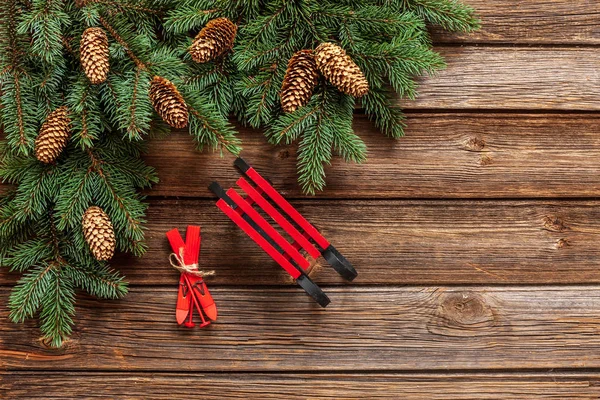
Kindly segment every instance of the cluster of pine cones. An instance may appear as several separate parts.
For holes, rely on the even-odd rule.
[[[215,59],[223,55],[233,48],[234,43],[237,32],[237,26],[227,18],[218,18],[208,22],[208,23],[195,38],[189,50],[191,57],[195,62],[204,63]],[[152,79],[149,91],[149,96],[154,108],[161,118],[173,128],[185,128],[188,123],[188,108],[183,97],[175,85],[164,77],[156,76]],[[80,44],[80,61],[86,75],[92,84],[100,84],[106,80],[109,72],[109,52],[107,35],[102,28],[93,27],[85,30],[82,36]]]
[[[67,106],[62,106],[48,114],[35,141],[35,156],[42,163],[51,164],[56,161],[68,143],[72,125]],[[218,18],[209,22],[196,37],[189,50],[193,60],[199,63],[204,63],[215,59],[232,50],[238,27],[226,18]],[[104,29],[97,27],[90,27],[83,32],[80,42],[80,61],[82,68],[90,83],[96,85],[105,82],[110,70],[108,37]],[[164,121],[174,128],[185,128],[188,123],[188,108],[183,97],[175,85],[168,79],[155,75],[151,82],[148,94],[155,110]],[[100,207],[92,206],[83,214],[82,227],[85,239],[93,255],[97,260],[106,261],[113,257],[116,245],[115,234],[110,218]]]
[[[281,103],[283,111],[287,113],[293,112],[308,103],[318,82],[319,73],[323,75],[327,80],[342,92],[358,98],[367,94],[369,90],[369,85],[363,73],[358,66],[347,54],[344,49],[334,43],[323,43],[314,50],[303,50],[296,52],[289,61],[281,92]]]
[[[43,163],[48,164],[55,162],[66,146],[70,137],[71,125],[71,121],[68,108],[64,105],[49,113],[42,125],[35,141],[35,155],[38,160]],[[104,30],[96,27],[86,29],[83,33],[80,43],[80,61],[84,72],[92,84],[99,84],[106,81],[110,67],[109,62],[109,56],[108,39]]]
[[[71,123],[67,106],[62,106],[50,113],[45,120],[35,141],[35,154],[37,159],[41,162],[49,164],[55,161],[66,146],[70,135]],[[88,244],[93,255],[98,261],[106,261],[111,259],[114,253],[116,243],[114,231],[109,217],[101,208],[94,206],[88,209],[83,215],[82,226],[85,239]]]
[[[237,26],[225,18],[218,18],[210,21],[198,34],[189,50],[193,60],[200,63],[204,63],[221,56],[232,49],[237,32]],[[110,69],[109,54],[109,44],[107,34],[101,27],[90,27],[83,32],[80,43],[80,60],[84,73],[92,84],[100,84],[106,81]],[[63,106],[50,113],[43,124],[35,143],[35,153],[38,160],[47,164],[54,163],[66,146],[70,136],[71,121],[67,107]],[[188,123],[188,108],[183,97],[175,85],[167,79],[156,75],[150,83],[149,96],[154,108],[161,118],[173,128],[185,128]]]
[[[190,47],[189,52],[193,60],[198,63],[205,63],[215,59],[223,55],[233,48],[234,43],[237,32],[237,26],[226,18],[218,18],[208,22],[208,23],[198,34]],[[182,96],[175,85],[166,78],[155,76],[151,82],[150,91],[150,99],[155,109],[162,119],[172,127],[177,128],[185,128],[188,123],[188,108]]]
[[[42,162],[48,164],[54,162],[67,144],[70,135],[71,123],[66,106],[62,106],[49,114],[42,126],[35,142],[35,154],[37,159]],[[114,231],[109,217],[100,207],[92,206],[83,215],[82,225],[85,239],[88,244],[93,255],[97,260],[104,261],[111,259],[114,253],[116,244]]]
[[[281,102],[284,112],[292,112],[308,103],[318,82],[320,73],[342,92],[357,97],[363,96],[369,92],[368,82],[360,69],[340,46],[330,43],[323,43],[314,50],[302,50],[294,54],[289,61],[281,92]],[[227,18],[218,18],[210,21],[198,34],[189,49],[190,56],[195,62],[204,63],[221,57],[233,48],[237,32],[237,26]],[[72,123],[67,106],[62,106],[51,112],[44,121],[35,142],[35,155],[38,160],[46,164],[54,163],[66,146],[70,137]],[[84,30],[80,43],[80,60],[84,73],[92,84],[100,84],[106,81],[110,69],[108,36],[102,28],[92,27]],[[150,84],[149,96],[155,110],[164,121],[174,128],[184,128],[188,125],[189,111],[183,97],[175,85],[168,79],[155,75]],[[116,243],[114,230],[110,218],[100,207],[92,206],[83,214],[82,227],[85,239],[94,257],[101,261],[110,260],[114,255]]]

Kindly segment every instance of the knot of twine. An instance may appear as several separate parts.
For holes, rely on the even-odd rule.
[[[204,271],[198,270],[198,263],[190,264],[185,264],[184,259],[184,248],[180,248],[179,254],[173,253],[169,255],[169,261],[172,267],[182,273],[188,273],[192,275],[200,277],[213,276],[215,275],[215,271]]]

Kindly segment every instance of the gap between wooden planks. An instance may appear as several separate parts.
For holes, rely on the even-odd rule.
[[[350,399],[394,399],[405,398],[429,400],[511,399],[528,397],[544,397],[578,399],[587,399],[600,396],[600,375],[596,373],[562,373],[558,372],[534,374],[530,373],[512,374],[375,374],[371,373],[351,374],[213,374],[195,373],[191,374],[137,373],[71,373],[67,372],[55,373],[0,373],[0,398],[4,393],[12,399],[44,398],[48,400],[70,398],[84,398],[96,393],[109,398],[139,398],[140,394],[146,400],[172,398],[197,398],[200,393],[203,399],[246,399],[250,398],[271,399],[339,398]]]
[[[174,306],[177,294],[176,288],[134,288],[126,301],[101,302],[85,299],[79,300],[73,335],[62,350],[45,350],[40,342],[37,321],[28,321],[24,325],[0,324],[0,368],[6,369],[127,371],[217,372],[325,371],[334,372],[372,371],[487,371],[515,369],[546,369],[600,368],[600,286],[567,286],[563,287],[542,287],[326,288],[333,302],[325,311],[298,289],[250,289],[216,288],[211,292],[219,306],[219,322],[206,329],[189,329],[178,327],[174,320]],[[1,289],[0,300],[6,303],[9,290]],[[7,320],[7,309],[0,310],[0,319]]]
[[[408,113],[406,137],[396,141],[385,137],[373,126],[366,116],[356,115],[355,130],[365,141],[369,150],[367,163],[360,165],[344,163],[339,157],[334,158],[332,167],[327,167],[327,187],[317,197],[326,198],[495,198],[584,197],[600,197],[600,142],[598,138],[600,115],[582,114],[544,114],[464,113],[454,114],[442,113],[422,114]],[[177,130],[168,139],[151,141],[150,153],[145,160],[157,168],[161,182],[147,193],[156,196],[197,197],[212,198],[213,194],[206,188],[213,179],[225,185],[233,185],[240,175],[233,167],[234,157],[228,155],[222,158],[217,154],[198,154],[188,134]],[[296,180],[296,146],[273,146],[268,143],[260,131],[240,127],[240,136],[244,144],[242,155],[289,198],[302,196]]]
[[[360,275],[351,286],[362,285],[533,284],[567,284],[600,283],[600,271],[598,267],[600,227],[600,201],[378,201],[297,201],[293,204],[319,228],[323,233],[358,269]],[[164,233],[175,227],[185,230],[187,224],[201,224],[203,237],[200,269],[215,269],[217,275],[209,279],[209,285],[272,285],[291,284],[289,276],[265,254],[215,206],[213,200],[152,200],[148,212],[148,254],[142,258],[122,257],[115,260],[111,265],[123,272],[133,285],[177,285],[178,274],[168,264],[169,247]],[[344,281],[328,266],[312,275],[318,283],[343,285]],[[0,284],[11,285],[17,281],[19,275],[4,273],[0,275]]]

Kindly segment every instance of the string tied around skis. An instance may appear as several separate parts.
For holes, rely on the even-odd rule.
[[[213,276],[216,274],[214,270],[204,271],[198,269],[199,266],[198,263],[189,264],[185,264],[184,259],[184,254],[185,248],[180,248],[179,254],[175,253],[171,253],[169,257],[169,261],[171,266],[175,269],[182,273],[188,273],[195,276],[202,277]]]

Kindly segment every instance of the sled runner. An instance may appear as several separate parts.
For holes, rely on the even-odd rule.
[[[233,187],[226,191],[215,181],[209,187],[218,197],[217,206],[287,272],[292,276],[301,287],[324,308],[331,302],[326,295],[308,276],[306,272],[310,265],[309,261],[300,253],[301,249],[316,260],[321,254],[325,259],[341,276],[350,281],[357,276],[356,270],[319,232],[315,227],[311,224],[262,176],[242,159],[238,158],[234,164],[245,176],[238,179],[237,185],[247,195],[243,198]],[[293,239],[292,244],[260,214],[257,209],[262,211]],[[253,184],[247,181],[246,176]]]

